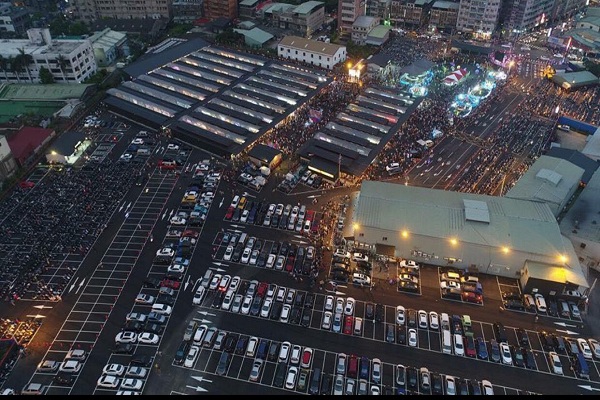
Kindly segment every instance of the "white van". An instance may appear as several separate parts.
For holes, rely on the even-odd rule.
[[[459,356],[464,356],[464,346],[463,339],[462,335],[458,334],[454,334],[454,353]]]
[[[453,353],[452,349],[453,349],[452,343],[452,339],[450,330],[443,330],[442,333],[442,350],[444,354],[451,354]]]
[[[239,194],[238,196],[237,194],[233,199],[231,203],[231,207],[232,207],[236,208],[238,205],[240,198]]]
[[[445,330],[449,331],[451,328],[449,316],[447,313],[441,313],[440,318],[440,325],[441,329],[445,331]]]
[[[547,306],[544,298],[542,294],[536,293],[534,296],[536,307],[538,312],[542,313],[546,313],[547,309]]]
[[[213,271],[210,269],[208,269],[205,273],[205,274],[201,282],[201,286],[208,288],[213,276]]]
[[[257,337],[251,337],[249,340],[246,352],[246,356],[249,357],[254,357],[258,346],[259,340]]]
[[[362,334],[362,323],[363,321],[361,317],[356,317],[354,321],[354,335],[361,336]]]
[[[240,244],[240,243],[245,246],[246,245],[246,241],[248,237],[247,232],[246,234],[245,232],[241,234],[238,241],[238,244]]]

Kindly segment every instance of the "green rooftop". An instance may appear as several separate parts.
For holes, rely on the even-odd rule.
[[[83,84],[8,84],[4,85],[0,85],[0,100],[34,100],[39,102],[44,101],[51,101],[75,99],[80,99],[86,90],[93,85]]]

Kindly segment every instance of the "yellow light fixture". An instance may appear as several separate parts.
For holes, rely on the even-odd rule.
[[[564,255],[560,255],[560,260],[562,263],[566,263],[568,261],[568,257],[567,257]]]
[[[361,226],[357,223],[354,223],[353,226],[354,230],[358,230],[360,227]]]
[[[450,242],[453,246],[456,246],[458,244],[458,240],[456,238],[452,238],[451,237]]]
[[[502,247],[502,251],[504,254],[508,254],[510,251],[510,249],[508,247],[504,246]]]
[[[401,232],[401,236],[404,238],[407,238],[409,234],[408,235],[408,231],[404,230]]]

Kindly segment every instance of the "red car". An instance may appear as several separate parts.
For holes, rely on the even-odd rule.
[[[466,302],[469,302],[477,304],[482,304],[483,300],[482,294],[478,294],[474,292],[463,292],[462,295],[462,300]]]
[[[235,207],[231,206],[229,206],[225,215],[225,219],[230,220],[232,218],[235,211]]]
[[[265,295],[268,289],[268,284],[265,282],[261,282],[258,287],[257,290],[257,296],[261,298],[263,298]]]
[[[183,232],[181,236],[184,237],[198,238],[199,234],[200,233],[194,230],[188,229]]]
[[[163,279],[161,282],[160,286],[162,287],[166,287],[174,289],[179,289],[181,283],[179,281],[167,279]]]
[[[33,182],[29,181],[23,181],[19,183],[19,186],[22,188],[32,188],[36,185]]]
[[[294,267],[295,259],[296,258],[291,256],[287,258],[287,262],[285,266],[285,271],[290,272],[292,272]]]
[[[346,316],[344,322],[343,333],[346,334],[351,335],[353,332],[353,317],[351,316]]]
[[[465,354],[469,357],[475,358],[477,355],[476,347],[475,342],[473,336],[469,335],[468,335],[466,336],[465,337],[465,344],[466,342],[465,349]]]

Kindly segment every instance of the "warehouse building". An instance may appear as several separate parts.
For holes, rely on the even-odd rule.
[[[389,254],[423,263],[440,266],[452,266],[506,277],[517,278],[522,276],[527,265],[547,264],[552,267],[545,278],[548,282],[547,286],[560,293],[575,286],[581,291],[588,286],[571,242],[561,234],[558,224],[549,206],[543,202],[439,190],[373,181],[363,181],[353,216],[353,240],[359,247],[368,248],[378,254]],[[535,278],[540,279],[539,269],[535,269]],[[556,270],[565,270],[564,274],[550,273]]]
[[[584,169],[564,159],[547,156],[544,155],[537,159],[533,165],[527,171],[506,194],[506,197],[546,202],[550,208],[553,214],[557,217],[564,209],[573,196],[580,185],[584,173]]]

